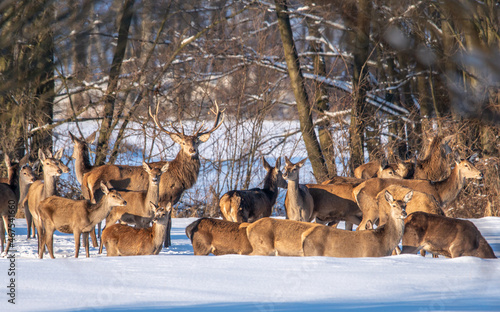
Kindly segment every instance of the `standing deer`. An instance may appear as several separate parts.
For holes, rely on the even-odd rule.
[[[63,173],[69,173],[69,168],[60,161],[63,153],[63,149],[59,149],[54,156],[49,150],[46,154],[40,149],[38,153],[43,170],[43,180],[37,180],[30,186],[26,199],[29,213],[26,213],[27,223],[31,225],[32,221],[38,229],[41,221],[38,210],[38,206],[41,201],[53,195],[56,195],[56,184],[57,178]],[[24,202],[22,206],[26,206]]]
[[[247,237],[246,228],[251,223],[240,223],[217,219],[207,218],[200,218],[187,226],[185,231],[187,236],[191,241],[193,247],[194,255],[207,255],[211,253],[215,255],[237,254],[244,255],[249,255],[252,251],[252,247],[249,242]]]
[[[14,219],[17,209],[17,199],[14,191],[9,185],[4,183],[0,183],[0,233],[1,251],[5,254],[7,254],[10,248],[12,239],[11,238],[13,234],[9,225],[10,221]],[[8,239],[7,245],[4,250],[5,238],[5,231],[7,231]]]
[[[166,237],[167,225],[171,217],[171,211],[172,207],[170,202],[166,208],[162,208],[150,203],[154,213],[153,223],[152,227],[140,229],[134,228],[127,225],[119,224],[108,226],[103,230],[102,237],[103,243],[106,248],[107,256],[122,256],[145,255],[158,255],[161,250]]]
[[[407,215],[405,209],[406,205],[414,193],[410,190],[405,196],[402,201],[396,201],[389,191],[384,191],[385,199],[390,206],[389,217],[386,224],[374,230],[358,231],[346,231],[324,226],[313,228],[303,233],[302,237],[303,241],[303,251],[305,256],[353,257],[378,257],[389,256],[401,240],[404,230],[404,219]]]
[[[402,253],[415,253],[420,250],[424,250],[431,253],[453,258],[463,256],[471,256],[483,258],[497,258],[494,253],[491,247],[481,234],[475,225],[471,221],[451,218],[430,214],[423,212],[415,212],[407,217],[405,221],[405,229],[402,241],[403,248]]]
[[[95,140],[97,130],[90,135],[86,138],[79,139],[70,132],[69,133],[70,137],[73,143],[74,148],[73,149],[72,158],[75,159],[75,175],[78,181],[82,186],[83,178],[84,174],[88,172],[93,169],[93,167],[90,162],[89,144]],[[89,233],[94,247],[97,247],[97,238],[94,230]],[[98,233],[100,236],[101,228],[101,224],[99,221],[98,226]],[[82,243],[87,244],[87,242],[85,241]],[[84,196],[84,198],[89,199],[89,198]]]
[[[310,222],[312,220],[314,204],[313,199],[307,187],[299,184],[299,173],[300,169],[308,158],[303,159],[294,165],[285,155],[285,167],[283,177],[288,183],[287,191],[285,201],[285,207],[287,219],[298,221]]]
[[[158,206],[159,192],[159,187],[161,175],[168,170],[169,166],[168,162],[161,168],[152,167],[143,161],[143,167],[149,177],[149,185],[147,191],[119,191],[120,195],[129,203],[125,206],[118,206],[114,207],[106,218],[106,226],[110,226],[114,224],[118,221],[134,225],[139,228],[146,228],[152,220],[154,216],[154,212],[151,207],[151,203]],[[101,253],[103,243],[101,239],[101,244],[99,253]]]
[[[252,248],[250,255],[277,256],[304,256],[302,245],[302,234],[312,228],[323,226],[316,223],[302,222],[298,221],[269,218],[263,218],[247,226],[247,236]]]
[[[363,218],[358,228],[364,229],[368,220],[374,221],[379,218],[377,201],[376,197],[382,190],[391,185],[398,185],[407,187],[413,190],[422,192],[431,195],[439,204],[441,208],[445,207],[448,203],[455,199],[463,187],[467,179],[482,179],[483,175],[479,170],[475,168],[473,164],[466,159],[456,163],[456,164],[449,177],[443,181],[433,182],[426,180],[385,179],[375,178],[369,179],[353,189],[353,194],[363,214]]]
[[[234,222],[253,222],[261,218],[270,216],[274,205],[278,196],[279,191],[278,187],[287,188],[286,183],[283,179],[280,169],[281,162],[280,158],[277,159],[275,167],[271,167],[263,156],[261,161],[267,173],[264,179],[264,185],[262,189],[258,188],[254,188],[249,190],[233,190],[228,192],[221,197],[219,204],[224,220],[228,220]]]
[[[127,203],[116,190],[109,190],[105,184],[101,182],[101,189],[104,194],[97,204],[93,204],[88,200],[74,200],[57,196],[51,196],[45,199],[40,203],[39,208],[42,227],[39,227],[39,258],[42,259],[46,245],[50,256],[54,260],[53,247],[53,233],[57,230],[63,233],[73,233],[75,241],[75,258],[79,256],[80,242],[80,236],[83,232],[83,239],[88,241],[90,231],[94,229],[95,225],[106,217],[113,206],[125,206]],[[89,257],[89,244],[85,244],[86,256]]]
[[[27,238],[29,239],[32,231],[34,238],[35,234],[35,228],[33,221],[29,222],[27,221],[32,219],[30,212],[26,204],[27,204],[25,200],[28,194],[29,189],[32,184],[36,181],[36,177],[30,164],[26,164],[21,167],[19,174],[19,208],[23,208],[27,222]]]
[[[224,117],[216,103],[216,109],[211,111],[216,115],[213,127],[209,130],[205,129],[203,125],[192,135],[185,135],[183,126],[179,132],[172,126],[173,132],[167,130],[158,122],[158,105],[154,116],[150,109],[149,113],[159,129],[170,136],[173,141],[180,145],[180,149],[175,159],[171,161],[168,171],[162,175],[160,182],[160,192],[159,205],[165,207],[169,203],[175,206],[184,191],[190,188],[196,183],[201,165],[198,153],[198,149],[200,144],[207,141],[212,133],[221,126]],[[94,194],[101,180],[109,181],[114,188],[118,190],[126,190],[141,191],[147,189],[148,181],[148,176],[141,166],[105,165],[94,168],[83,176],[82,192],[85,197],[93,201],[99,196],[98,192]],[[165,166],[166,160],[154,163],[150,163],[151,166],[160,167]],[[166,242],[166,247],[168,247],[168,242]]]

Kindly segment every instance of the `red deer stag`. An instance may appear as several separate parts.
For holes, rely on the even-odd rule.
[[[88,242],[89,232],[93,230],[96,224],[104,219],[109,213],[114,206],[123,206],[128,204],[117,191],[111,190],[103,183],[101,183],[101,188],[104,195],[101,198],[98,203],[94,204],[87,200],[74,200],[57,196],[51,196],[45,199],[40,203],[39,208],[42,228],[39,227],[39,258],[42,259],[46,245],[50,256],[54,260],[53,245],[53,234],[57,230],[63,233],[73,233],[75,241],[75,258],[79,256],[80,242],[80,236],[83,232],[83,239]],[[85,244],[86,257],[89,257],[89,244]]]
[[[302,240],[301,238],[303,233],[309,229],[322,226],[322,225],[316,223],[302,222],[298,221],[269,218],[263,218],[247,226],[247,236],[252,248],[250,255],[277,256],[303,256]]]
[[[162,249],[166,234],[168,224],[171,217],[171,211],[172,207],[169,202],[167,208],[159,207],[150,202],[151,207],[154,212],[153,223],[152,227],[140,229],[134,228],[127,225],[119,224],[108,226],[103,230],[102,237],[103,243],[106,248],[107,256],[123,256],[146,255],[158,255]]]
[[[303,159],[294,165],[285,155],[285,167],[283,177],[288,182],[288,186],[285,201],[285,207],[287,219],[298,221],[310,222],[312,220],[314,205],[313,199],[307,187],[299,184],[299,173],[300,169],[308,158]]]
[[[275,167],[271,167],[262,156],[262,162],[267,173],[264,179],[264,185],[262,189],[258,188],[254,188],[249,190],[232,190],[223,195],[220,200],[219,205],[224,219],[234,222],[253,222],[261,218],[270,216],[272,212],[272,208],[276,201],[279,191],[278,187],[286,188],[286,183],[283,179],[280,169],[281,162],[280,158],[277,159]]]
[[[473,223],[467,220],[463,220],[425,213],[426,212],[415,212],[407,217],[405,221],[405,229],[402,241],[403,248],[402,253],[416,253],[420,250],[424,250],[431,253],[453,258],[463,256],[471,256],[483,258],[497,258],[494,253],[491,247]]]
[[[374,221],[379,218],[378,209],[376,198],[381,191],[391,185],[398,185],[407,187],[413,190],[422,192],[431,195],[439,203],[440,207],[444,207],[450,202],[455,199],[465,184],[466,179],[482,179],[483,175],[479,170],[475,168],[473,164],[467,160],[462,160],[461,162],[457,162],[449,177],[443,181],[433,182],[426,180],[385,179],[375,178],[369,179],[353,189],[353,194],[363,214],[363,219],[357,228],[364,229],[368,220]]]
[[[243,255],[247,255],[252,252],[252,248],[247,238],[246,229],[250,223],[238,223],[224,220],[208,218],[201,218],[187,226],[185,231],[187,236],[191,241],[193,247],[194,255],[207,255],[211,253],[215,255],[238,254]]]
[[[401,201],[394,200],[394,198],[388,191],[384,191],[385,199],[390,206],[389,217],[386,224],[374,230],[358,231],[346,231],[324,226],[313,228],[303,233],[303,251],[305,256],[351,257],[380,257],[389,256],[399,243],[403,235],[404,227],[404,219],[407,215],[405,209],[406,204],[411,198],[414,193],[410,190]]]
[[[69,168],[60,161],[63,153],[63,149],[59,149],[54,156],[49,150],[46,155],[40,148],[38,154],[43,170],[43,180],[36,180],[30,187],[24,203],[21,204],[26,208],[26,201],[28,207],[26,215],[27,223],[28,225],[33,223],[34,221],[35,227],[39,227],[41,220],[38,211],[38,205],[44,199],[57,194],[56,187],[57,178],[63,173],[69,173]]]

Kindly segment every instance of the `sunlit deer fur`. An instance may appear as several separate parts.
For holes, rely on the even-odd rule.
[[[287,191],[285,201],[285,207],[287,219],[298,221],[310,222],[312,220],[314,205],[313,199],[307,187],[299,184],[299,173],[300,169],[308,158],[303,159],[294,165],[285,155],[285,167],[283,177],[288,183]]]
[[[473,223],[467,220],[456,219],[422,212],[415,212],[407,217],[405,221],[405,229],[402,241],[403,248],[402,253],[416,253],[420,250],[424,250],[431,253],[453,258],[463,256],[471,256],[483,258],[497,258],[494,253],[491,247]]]
[[[63,233],[73,233],[75,241],[75,257],[78,257],[80,246],[80,236],[83,232],[83,239],[88,242],[89,232],[94,229],[95,225],[106,217],[114,206],[123,206],[128,204],[120,195],[117,191],[109,190],[105,184],[101,182],[101,188],[104,195],[97,204],[93,204],[88,200],[74,200],[57,196],[52,196],[45,199],[40,203],[39,209],[42,228],[39,227],[40,246],[39,247],[39,258],[42,260],[45,246],[47,246],[49,254],[54,259],[53,246],[53,233],[57,230]],[[89,244],[85,244],[86,256],[89,257]]]
[[[281,162],[280,158],[277,159],[275,167],[271,167],[262,156],[262,162],[267,173],[264,179],[264,185],[262,189],[258,188],[254,188],[249,190],[232,190],[223,195],[219,201],[219,205],[224,219],[234,222],[253,222],[261,218],[270,216],[274,205],[278,196],[279,191],[278,187],[286,188],[286,181],[283,180],[282,173],[280,169]]]
[[[359,166],[354,170],[354,174],[355,178],[360,179],[367,179],[375,177],[384,178],[404,178],[400,173],[402,166],[398,163],[388,164],[386,160],[381,161],[377,160],[374,160]]]
[[[39,203],[46,198],[57,194],[56,187],[57,178],[63,173],[69,173],[69,168],[61,162],[61,160],[63,153],[63,149],[59,149],[54,156],[49,150],[46,155],[41,148],[38,153],[40,162],[43,169],[43,180],[37,180],[33,182],[28,191],[28,193],[22,205],[26,208],[26,202],[28,207],[27,211],[30,213],[26,213],[27,224],[34,222],[36,229],[40,226],[41,221],[38,210]],[[40,247],[40,241],[39,243],[39,249]]]
[[[193,247],[194,255],[207,255],[211,253],[215,255],[235,254],[246,255],[251,254],[252,248],[247,238],[246,227],[251,223],[240,223],[217,219],[207,218],[201,218],[187,226],[185,231],[187,236],[191,241]]]
[[[402,201],[396,201],[389,191],[384,191],[385,199],[390,206],[389,217],[386,224],[374,230],[356,231],[345,231],[330,227],[323,226],[311,229],[302,234],[304,256],[311,256],[348,257],[378,257],[389,256],[398,244],[403,236],[404,226],[404,219],[406,216],[405,207],[407,202],[411,199],[412,191],[409,191]]]
[[[368,180],[353,189],[353,194],[363,214],[363,219],[359,225],[362,230],[365,226],[367,220],[378,217],[378,207],[376,197],[382,190],[391,185],[398,185],[407,187],[413,190],[422,192],[433,196],[442,208],[455,199],[465,184],[466,179],[481,179],[483,176],[481,172],[475,168],[473,164],[467,160],[463,160],[456,164],[449,177],[443,181],[437,182],[431,182],[427,180],[386,179],[374,178]]]
[[[433,181],[440,181],[448,177],[450,173],[450,166],[448,162],[447,155],[452,151],[448,144],[455,136],[453,135],[445,137],[438,135],[431,139],[430,143],[422,159],[417,159],[414,172],[413,179],[421,179]]]
[[[302,247],[302,233],[312,228],[322,226],[322,225],[316,223],[302,222],[298,221],[269,218],[263,218],[247,226],[247,236],[253,250],[250,255],[276,256],[302,256],[304,255]]]
[[[105,228],[102,234],[103,243],[106,248],[107,256],[123,256],[146,255],[158,255],[162,249],[166,234],[168,224],[171,217],[171,203],[165,208],[157,206],[150,202],[154,215],[152,227],[139,229],[127,225],[119,224],[115,224]]]

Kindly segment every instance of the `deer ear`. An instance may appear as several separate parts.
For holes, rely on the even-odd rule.
[[[72,141],[75,142],[77,139],[69,130],[69,134]]]
[[[374,229],[373,228],[373,222],[370,220],[368,220],[365,225],[365,229],[368,230]]]
[[[389,191],[386,190],[385,193],[385,198],[387,202],[391,203],[395,200],[394,199],[392,195]]]
[[[289,166],[293,165],[290,161],[288,157],[286,155],[285,157],[285,163],[288,167]]]
[[[264,157],[263,155],[262,157],[262,161],[263,167],[264,167],[266,171],[268,171],[272,169],[271,167]]]
[[[172,140],[176,143],[180,144],[184,141],[183,140],[180,135],[174,133],[170,133],[170,136]]]
[[[413,190],[412,190],[408,192],[405,196],[403,200],[406,204],[407,203],[412,199],[413,194]]]
[[[158,206],[152,202],[150,200],[150,206],[154,213],[155,211],[156,213],[156,211],[158,208]]]
[[[298,165],[300,169],[303,165],[304,165],[307,160],[307,157],[297,163],[296,165]]]
[[[275,164],[275,168],[277,168],[277,170],[280,170],[281,164],[281,157],[278,157]]]
[[[210,137],[210,133],[205,133],[207,134],[203,134],[200,136],[198,138],[199,141],[204,142],[208,141],[208,140]]]
[[[54,156],[54,158],[59,159],[61,159],[63,155],[64,150],[62,149],[64,148],[62,148],[58,150]]]
[[[109,190],[105,183],[102,181],[100,181],[100,187],[104,194],[107,195],[109,192]]]
[[[90,144],[91,143],[95,140],[97,132],[97,130],[95,131],[85,139],[86,143]]]
[[[142,164],[142,165],[144,169],[147,173],[150,173],[151,168],[147,163],[143,161]]]
[[[43,161],[45,161],[46,157],[46,156],[42,149],[39,149],[38,154],[39,159]]]
[[[170,165],[170,162],[167,162],[161,169],[162,173],[166,172],[168,169]]]

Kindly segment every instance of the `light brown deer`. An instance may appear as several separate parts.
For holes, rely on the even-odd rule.
[[[247,236],[252,248],[250,255],[279,256],[304,256],[302,245],[302,234],[309,229],[322,226],[322,225],[316,223],[302,222],[298,221],[269,218],[263,218],[247,226]]]
[[[169,203],[167,208],[159,207],[150,202],[151,207],[154,212],[153,225],[149,228],[138,229],[122,224],[115,224],[105,228],[102,234],[103,243],[106,248],[107,256],[123,256],[146,255],[158,255],[162,249],[166,234],[167,226],[171,217],[171,204]]]
[[[360,179],[367,179],[375,177],[384,178],[403,178],[404,174],[408,174],[407,172],[407,168],[403,162],[400,162],[388,164],[386,159],[382,160],[374,160],[366,163],[359,166],[354,170],[354,174],[355,178]]]
[[[402,253],[416,253],[420,250],[424,250],[431,253],[453,258],[463,256],[471,256],[483,258],[497,258],[494,253],[491,247],[481,234],[475,225],[471,221],[451,218],[430,214],[423,212],[415,212],[407,217],[405,221],[405,229],[402,241],[403,248]]]
[[[338,221],[346,221],[345,230],[352,230],[352,224],[359,224],[362,218],[362,213],[357,204],[353,195],[353,190],[359,183],[337,183],[328,185],[316,184],[306,184],[307,187],[313,199],[314,205],[312,218],[316,218],[316,223],[334,225],[335,228]]]
[[[69,132],[70,137],[73,143],[73,150],[72,157],[75,161],[75,175],[78,181],[82,186],[83,178],[84,174],[88,172],[94,168],[90,162],[90,157],[89,146],[95,139],[97,132],[97,130],[90,135],[86,138],[78,138]],[[95,231],[91,231],[90,234],[94,247],[98,247],[97,239]],[[101,223],[98,223],[98,233],[100,236],[101,228]],[[86,244],[85,240],[83,243]]]
[[[303,159],[294,165],[285,155],[285,167],[283,177],[288,182],[288,186],[285,201],[285,207],[287,219],[298,221],[310,222],[312,220],[314,205],[313,199],[307,187],[299,184],[299,173],[300,169],[308,158]]]
[[[238,254],[243,255],[247,255],[252,252],[252,248],[247,238],[246,229],[250,223],[238,223],[224,220],[208,218],[201,218],[187,226],[185,231],[187,236],[191,241],[193,247],[194,255],[207,255],[211,253],[215,255]]]
[[[304,256],[352,257],[378,257],[389,256],[401,240],[404,229],[404,218],[407,216],[405,210],[406,203],[411,199],[413,192],[409,191],[402,201],[396,201],[389,191],[384,191],[385,199],[389,204],[390,208],[389,217],[386,224],[374,230],[356,231],[345,231],[329,227],[323,226],[311,229],[302,234]]]
[[[449,177],[443,181],[433,182],[426,180],[387,179],[373,178],[362,183],[353,189],[353,194],[363,214],[363,219],[359,225],[359,229],[364,229],[367,221],[379,219],[376,197],[382,190],[391,185],[398,185],[407,187],[413,190],[422,192],[433,196],[442,208],[455,199],[463,187],[467,179],[482,179],[483,175],[479,170],[475,168],[473,164],[467,160],[463,160],[459,163],[457,162]]]
[[[275,167],[271,167],[262,156],[262,162],[267,173],[264,179],[264,185],[262,189],[258,188],[254,188],[249,190],[232,190],[223,195],[219,201],[219,205],[224,219],[234,222],[253,222],[261,218],[270,216],[274,205],[278,196],[279,188],[286,188],[286,181],[283,180],[282,173],[280,169],[281,162],[280,158],[277,159]]]
[[[421,179],[433,181],[440,181],[448,177],[450,173],[450,166],[448,162],[447,155],[452,151],[448,144],[454,139],[455,135],[444,137],[440,135],[437,135],[430,140],[430,144],[422,159],[416,161],[413,179]]]
[[[56,187],[57,178],[63,173],[69,173],[69,168],[60,161],[63,153],[63,149],[59,149],[54,156],[49,150],[46,155],[40,148],[38,154],[43,170],[43,180],[36,180],[30,187],[24,203],[21,205],[26,206],[27,203],[29,213],[26,212],[27,224],[34,222],[35,227],[39,227],[41,221],[38,210],[39,203],[46,198],[57,194]]]
[[[30,214],[25,198],[27,197],[30,186],[36,181],[36,177],[33,171],[31,164],[26,164],[21,167],[19,174],[19,207],[17,208],[23,209],[27,223],[27,238],[29,239],[32,232],[34,238],[35,232],[35,228],[33,222],[28,223],[28,219],[32,221],[31,214],[28,218],[28,214]]]
[[[54,260],[53,245],[53,234],[57,230],[63,233],[73,233],[75,241],[75,258],[79,256],[80,242],[80,236],[83,232],[83,239],[88,241],[90,231],[94,229],[95,225],[106,217],[114,206],[125,206],[127,203],[116,190],[109,190],[105,184],[101,182],[101,188],[104,195],[97,204],[93,204],[88,200],[74,200],[57,196],[51,196],[45,199],[40,203],[39,208],[42,227],[39,227],[39,258],[42,259],[46,245],[50,256]],[[89,257],[89,244],[85,244],[86,257]]]

